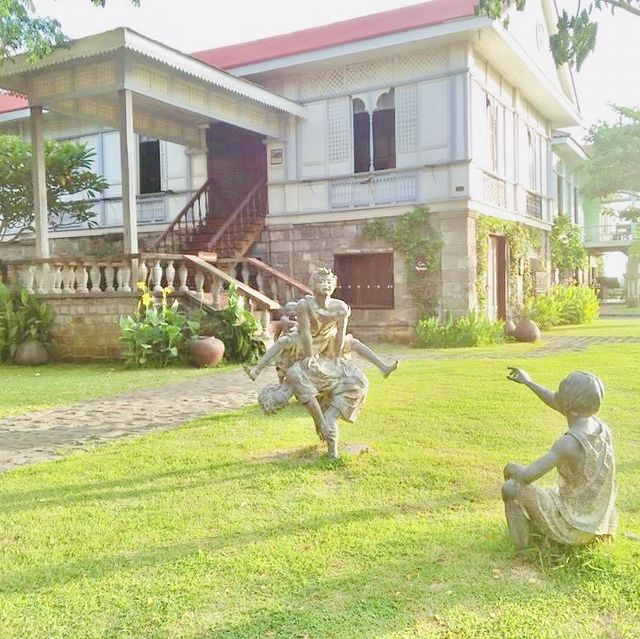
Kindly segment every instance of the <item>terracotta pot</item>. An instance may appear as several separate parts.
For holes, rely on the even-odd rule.
[[[512,320],[507,320],[505,323],[505,328],[504,328],[506,336],[512,336],[516,328],[516,323]]]
[[[224,343],[220,340],[214,337],[208,336],[201,336],[193,339],[190,344],[190,360],[193,365],[201,367],[204,366],[209,366],[213,367],[217,366],[223,357],[225,349]]]
[[[36,340],[27,340],[18,346],[14,355],[14,360],[16,364],[22,365],[37,366],[47,363],[48,359],[48,354],[46,349],[43,344]]]
[[[540,330],[536,323],[529,319],[520,319],[516,325],[512,335],[517,341],[524,342],[535,342],[540,338],[541,334]]]

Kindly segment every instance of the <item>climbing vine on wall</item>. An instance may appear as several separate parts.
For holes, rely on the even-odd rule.
[[[510,261],[509,268],[509,297],[513,300],[517,299],[518,281],[519,274],[523,276],[524,304],[533,294],[535,288],[530,256],[531,251],[539,249],[541,244],[540,233],[537,229],[529,227],[517,222],[508,221],[488,216],[480,216],[476,222],[477,281],[477,288],[478,309],[481,314],[487,314],[487,284],[489,236],[493,234],[505,236],[508,244]]]
[[[363,235],[369,239],[382,239],[386,241],[398,252],[404,255],[407,275],[407,285],[415,301],[419,319],[434,315],[436,308],[436,299],[429,276],[439,265],[439,254],[442,242],[438,234],[431,227],[428,220],[430,209],[424,206],[420,206],[400,216],[390,223],[378,218],[370,223],[364,228]]]

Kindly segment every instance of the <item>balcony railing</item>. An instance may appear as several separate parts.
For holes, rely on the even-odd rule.
[[[372,174],[364,174],[352,178],[336,180],[329,184],[329,201],[332,209],[353,208],[394,204],[399,203],[416,202],[418,198],[418,175],[414,173],[385,173],[380,175]]]
[[[503,180],[491,174],[485,172],[483,176],[483,190],[484,200],[487,202],[503,208],[506,208],[506,182]]]
[[[543,198],[539,195],[531,192],[527,192],[526,201],[526,214],[530,217],[542,220],[543,216]]]
[[[598,242],[627,244],[633,242],[638,236],[638,224],[630,222],[628,223],[620,223],[603,226],[590,226],[584,228],[584,242]]]

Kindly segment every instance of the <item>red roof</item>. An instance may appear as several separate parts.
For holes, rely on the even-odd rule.
[[[0,93],[0,113],[13,111],[23,109],[28,107],[28,102],[25,98],[16,96],[10,94],[6,94]]]
[[[192,53],[193,57],[224,70],[245,65],[303,53],[390,34],[438,24],[475,15],[473,8],[479,0],[433,0],[431,1],[322,26],[248,42]]]

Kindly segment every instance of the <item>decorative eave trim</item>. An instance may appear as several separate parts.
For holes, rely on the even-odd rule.
[[[12,77],[30,73],[53,66],[116,52],[120,50],[131,51],[214,86],[236,94],[250,100],[288,114],[303,118],[307,115],[305,107],[295,102],[271,92],[249,81],[236,77],[126,28],[121,27],[104,33],[79,39],[73,42],[67,47],[59,49],[42,59],[34,62],[28,61],[25,55],[18,56],[0,66],[0,84],[9,83]],[[25,90],[16,85],[7,87],[14,90]]]

